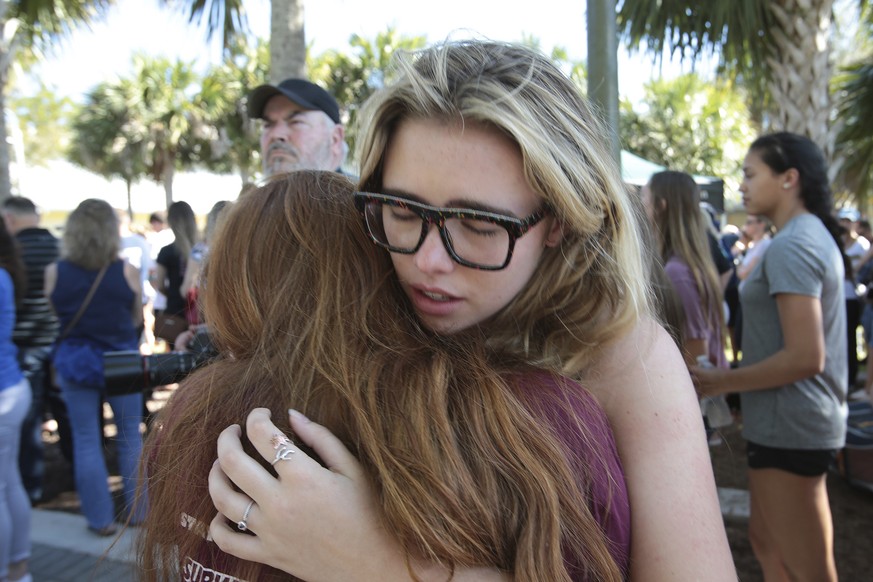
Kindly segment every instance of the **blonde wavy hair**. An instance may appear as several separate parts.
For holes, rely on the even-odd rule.
[[[361,190],[380,192],[385,152],[396,128],[404,119],[434,119],[459,122],[474,121],[491,127],[512,139],[521,151],[526,179],[563,225],[562,245],[545,250],[541,263],[524,290],[487,325],[492,344],[537,365],[578,377],[588,367],[599,349],[628,332],[642,316],[651,315],[650,276],[640,240],[640,204],[623,183],[603,137],[609,132],[572,82],[544,54],[520,45],[488,41],[452,41],[398,58],[396,81],[370,97],[358,119],[364,120],[358,139]]]
[[[119,258],[120,244],[119,222],[116,212],[106,201],[98,199],[86,199],[79,204],[68,217],[62,237],[61,248],[61,257],[87,270],[98,270]]]
[[[592,482],[621,478],[609,472],[599,440],[580,419],[596,404],[577,387],[502,354],[491,353],[478,329],[443,338],[421,329],[396,279],[388,256],[370,241],[352,199],[353,185],[338,173],[296,172],[279,176],[236,202],[218,228],[206,267],[204,293],[206,319],[221,357],[183,381],[159,416],[143,451],[150,510],[139,540],[140,575],[147,580],[177,579],[181,559],[218,553],[205,539],[206,527],[216,513],[207,491],[207,476],[215,457],[215,441],[220,431],[234,422],[244,426],[246,414],[256,406],[269,407],[275,424],[290,434],[286,411],[292,406],[332,430],[362,463],[376,489],[385,526],[410,555],[455,566],[490,566],[512,572],[518,581],[567,581],[579,573],[592,580],[617,581],[623,579],[597,518],[591,502]],[[289,579],[268,566],[221,556],[222,571],[247,580]],[[572,447],[559,431],[571,432],[580,439]],[[243,438],[250,455],[261,459]]]

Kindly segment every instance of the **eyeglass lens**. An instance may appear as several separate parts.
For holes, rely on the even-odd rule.
[[[469,263],[484,267],[498,267],[503,265],[507,259],[510,247],[510,236],[508,231],[501,226],[484,220],[450,217],[445,220],[444,231],[448,243],[459,258]],[[381,243],[401,251],[414,252],[428,232],[427,221],[412,209],[381,203],[372,203],[367,205],[366,215],[368,227],[373,235]]]

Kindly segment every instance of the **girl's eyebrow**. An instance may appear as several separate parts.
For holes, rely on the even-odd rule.
[[[507,209],[484,204],[480,202],[463,198],[449,200],[449,205],[441,208],[451,208],[477,210],[514,218],[518,218],[515,213]],[[427,201],[423,200],[420,196],[404,190],[398,189],[383,189],[382,193],[406,199],[430,206],[434,206]]]

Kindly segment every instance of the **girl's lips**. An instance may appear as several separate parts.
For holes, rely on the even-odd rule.
[[[416,311],[423,315],[440,316],[448,315],[454,312],[458,307],[462,300],[455,296],[446,293],[438,289],[415,286],[410,286],[410,297]]]

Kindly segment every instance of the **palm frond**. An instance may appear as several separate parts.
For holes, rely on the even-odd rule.
[[[242,0],[163,0],[164,4],[174,7],[188,14],[189,23],[202,24],[205,18],[207,29],[207,37],[211,38],[216,34],[221,34],[222,44],[225,51],[229,51],[237,38],[245,35],[248,31],[247,17]]]

